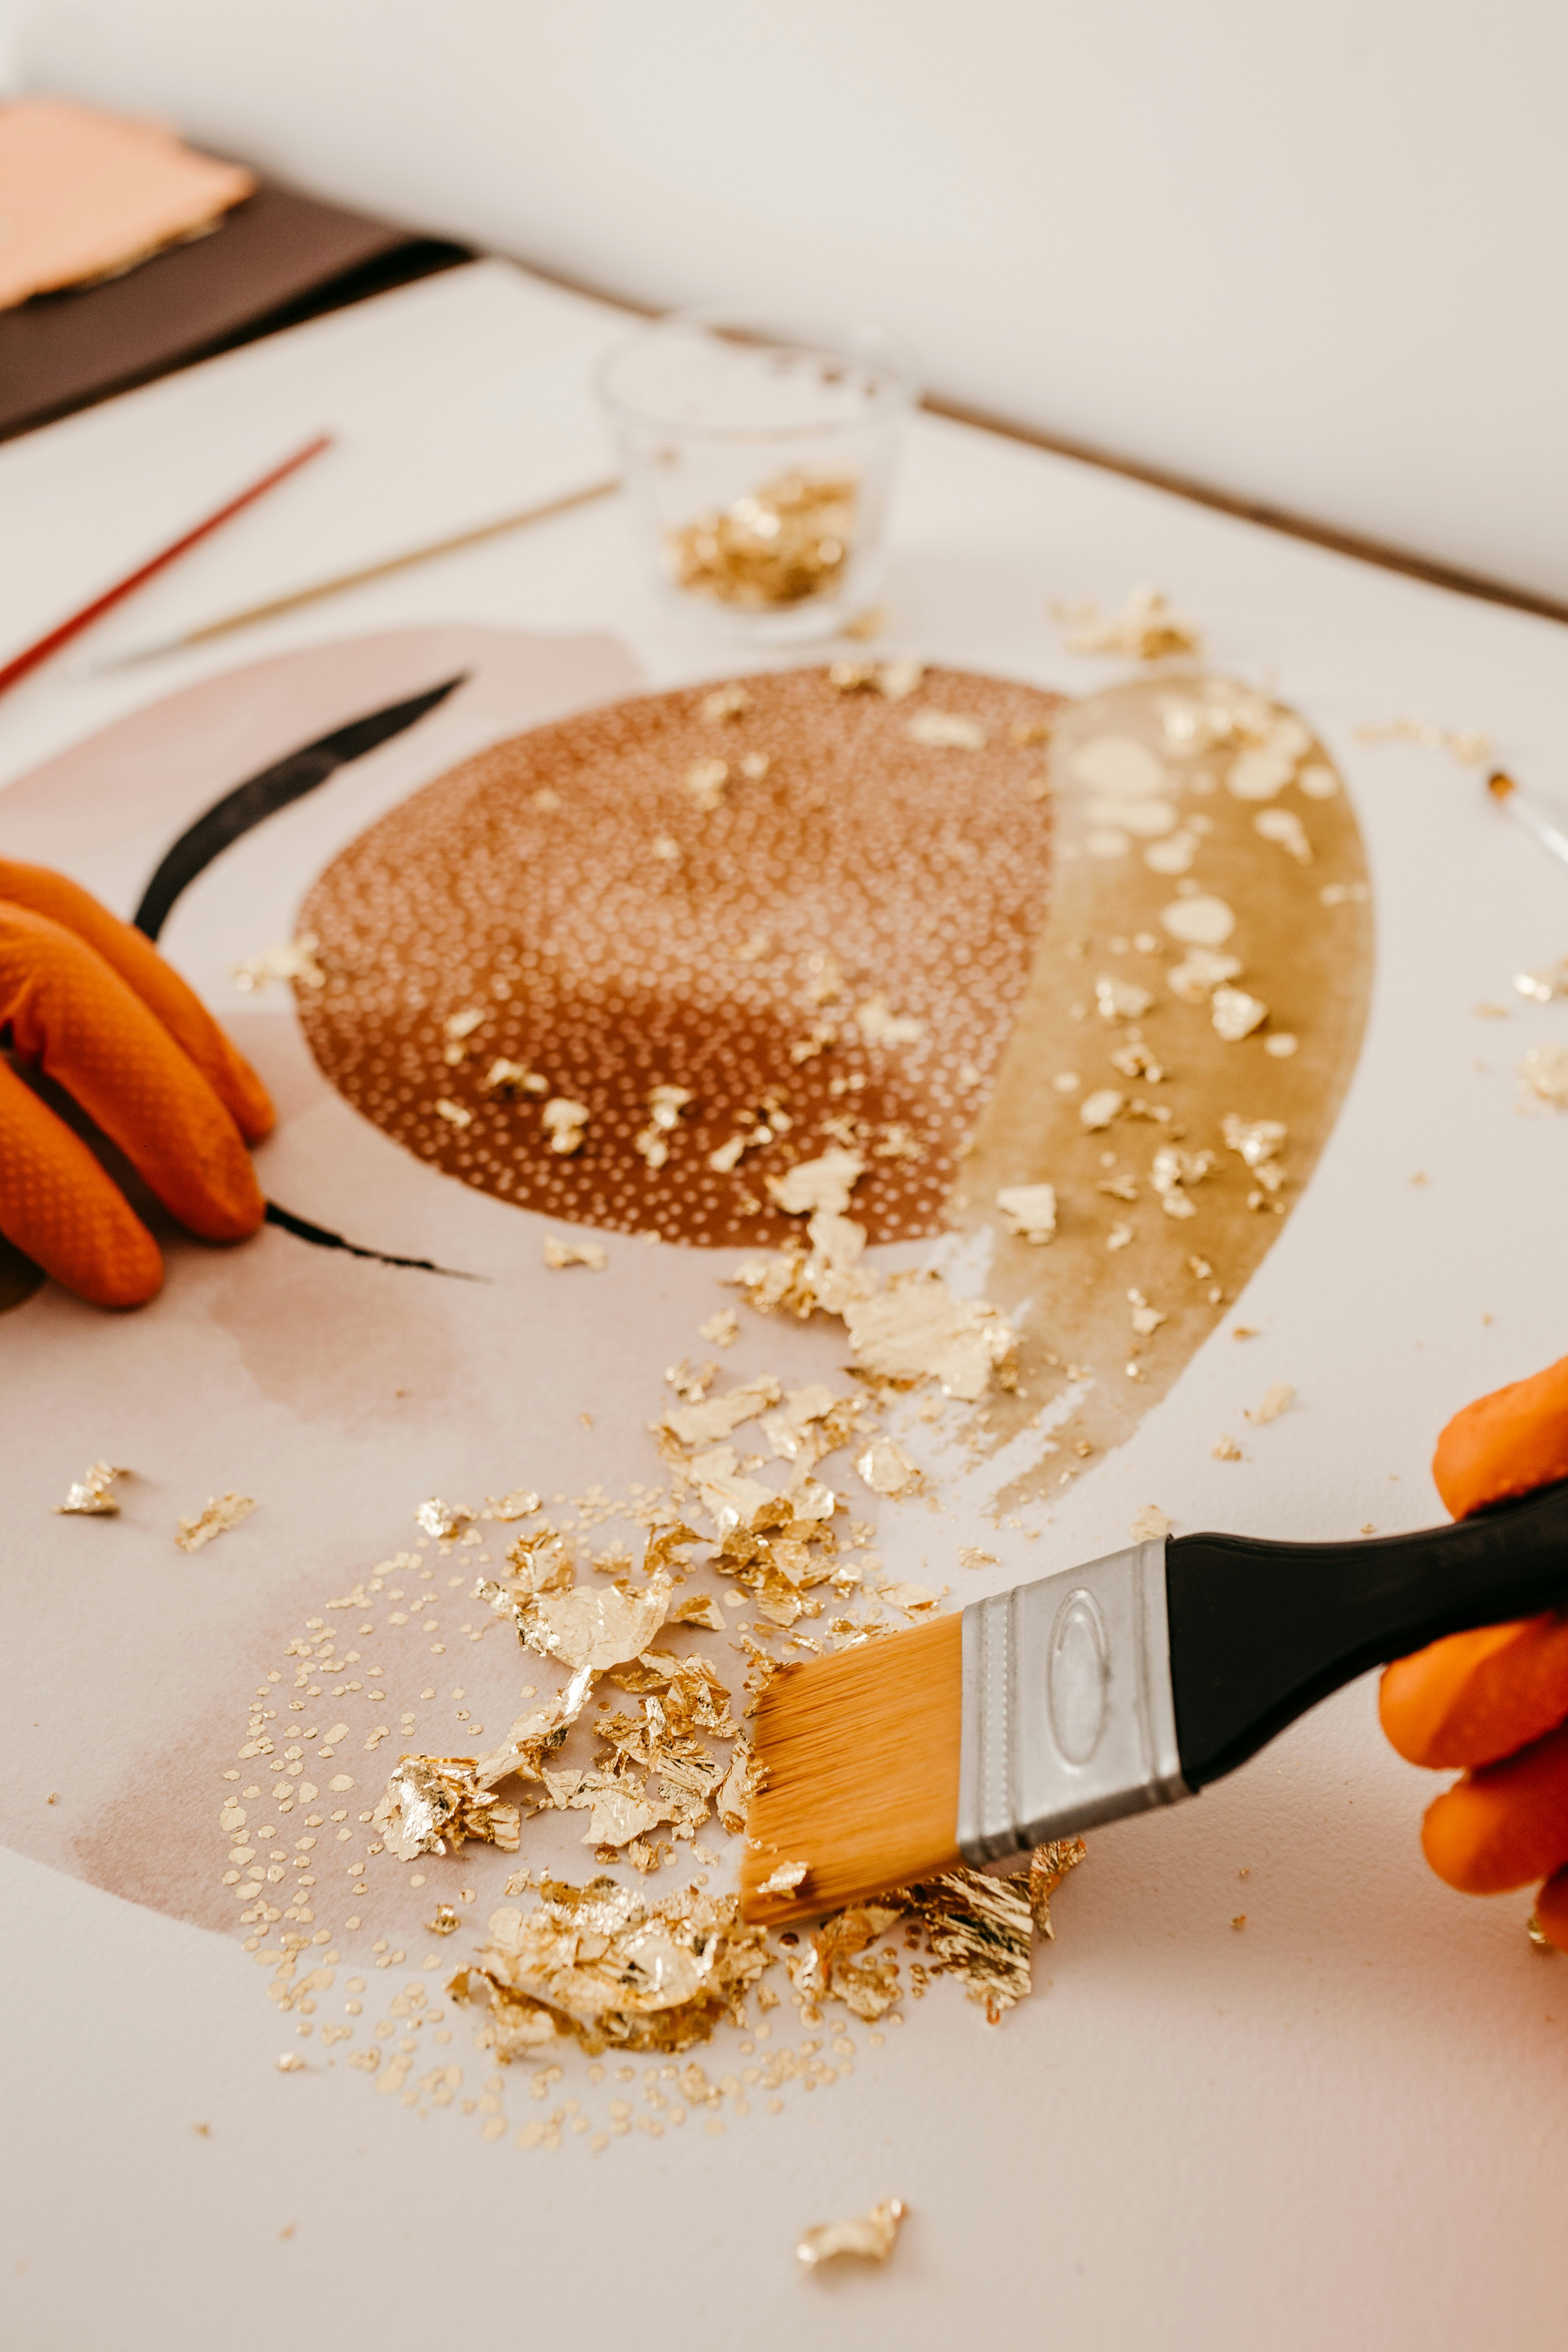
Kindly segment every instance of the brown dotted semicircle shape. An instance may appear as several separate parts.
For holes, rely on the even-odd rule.
[[[763,1179],[844,1141],[867,1157],[853,1211],[875,1242],[940,1231],[959,1157],[988,1091],[1027,982],[1047,905],[1051,855],[1043,738],[1061,698],[1016,682],[935,668],[908,699],[837,689],[821,668],[748,677],[749,708],[730,720],[704,715],[710,685],[595,708],[493,746],[409,798],[337,856],[310,890],[300,920],[318,937],[326,986],[299,992],[301,1022],[317,1063],[352,1105],[413,1154],[467,1184],[555,1218],[700,1245],[776,1244],[801,1227],[774,1209]],[[522,1065],[591,1114],[579,1150],[552,1150],[540,1096],[486,1088],[497,1058]],[[690,1092],[658,1170],[636,1148],[657,1085]],[[921,710],[976,721],[984,749],[919,742],[908,730]],[[910,1043],[869,1044],[855,1016],[870,996],[921,1030]],[[729,1171],[714,1171],[709,1156],[767,1118],[770,1097],[789,1121]],[[718,805],[704,810],[688,771],[718,760],[730,770]],[[455,1043],[445,1024],[477,1010],[485,1017]],[[836,1034],[809,1058],[791,1058],[823,1026]],[[842,992],[814,1002],[837,967]],[[759,753],[766,773],[747,777],[742,762]]]

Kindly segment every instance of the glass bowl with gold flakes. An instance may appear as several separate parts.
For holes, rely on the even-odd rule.
[[[606,357],[599,387],[620,451],[635,526],[665,602],[729,635],[769,644],[832,636],[866,608],[882,576],[888,512],[904,419],[916,392],[913,362],[889,332],[871,325],[792,323],[729,309],[679,313],[628,338]]]

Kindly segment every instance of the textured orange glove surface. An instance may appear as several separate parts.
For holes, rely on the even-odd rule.
[[[1412,1762],[1436,1768],[1465,1767],[1465,1777],[1429,1807],[1422,1832],[1425,1853],[1435,1872],[1460,1891],[1492,1895],[1544,1878],[1537,1906],[1538,1924],[1551,1941],[1568,1950],[1568,1614],[1567,1611],[1453,1636],[1387,1668],[1381,1685],[1380,1718],[1394,1748]],[[1568,1477],[1568,1357],[1539,1374],[1479,1400],[1457,1415],[1440,1435],[1433,1475],[1444,1501],[1457,1519]]]
[[[269,1131],[275,1118],[264,1087],[189,989],[140,933],[113,917],[84,889],[48,869],[0,860],[0,1026],[18,1061],[36,1065],[65,1088],[121,1151],[174,1217],[205,1239],[230,1243],[255,1232],[266,1209],[246,1148]],[[68,1288],[100,1305],[123,1307],[143,1303],[158,1291],[163,1269],[156,1243],[89,1150],[5,1062],[0,1059],[0,1233]]]

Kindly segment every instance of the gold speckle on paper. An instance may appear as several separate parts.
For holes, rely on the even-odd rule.
[[[1534,1110],[1548,1108],[1568,1111],[1568,1046],[1557,1041],[1531,1046],[1522,1057],[1519,1068],[1521,1108]]]
[[[283,2073],[292,2073],[305,2071],[307,2061],[299,2053],[284,2053],[276,2061],[277,2071]]]
[[[546,1267],[552,1270],[561,1270],[579,1265],[596,1271],[605,1270],[608,1262],[607,1254],[603,1245],[588,1241],[572,1241],[551,1234],[544,1239],[542,1255]]]
[[[1057,1227],[1058,1203],[1055,1187],[1047,1182],[1001,1188],[994,1197],[1010,1234],[1037,1245],[1052,1240]]]
[[[130,1473],[100,1460],[89,1465],[81,1480],[72,1483],[63,1502],[55,1507],[57,1515],[116,1516],[121,1507],[111,1493],[113,1482]]]
[[[1268,1387],[1256,1411],[1247,1408],[1246,1416],[1248,1421],[1259,1426],[1279,1418],[1294,1402],[1296,1391],[1291,1384],[1277,1381]]]
[[[1445,752],[1460,765],[1473,767],[1491,764],[1495,756],[1490,740],[1479,730],[1450,727],[1406,714],[1390,722],[1366,724],[1354,730],[1357,741],[1376,746],[1403,740]]]
[[[1213,1458],[1223,1461],[1235,1462],[1244,1459],[1242,1450],[1234,1438],[1227,1434],[1222,1434],[1215,1442],[1211,1450]]]
[[[910,741],[931,748],[978,750],[984,748],[988,739],[985,728],[978,721],[962,714],[931,709],[917,710],[905,724],[904,731]]]
[[[718,1310],[699,1326],[699,1336],[723,1349],[733,1344],[739,1334],[739,1318],[733,1308],[725,1307]]]
[[[1126,1098],[1120,1091],[1110,1088],[1097,1089],[1088,1096],[1079,1107],[1079,1118],[1082,1128],[1090,1132],[1100,1131],[1110,1127],[1125,1108]]]
[[[878,1494],[895,1498],[911,1491],[922,1483],[921,1475],[892,1438],[878,1437],[855,1458],[855,1467],[866,1485]]]
[[[773,478],[726,508],[704,512],[692,522],[665,535],[666,563],[675,582],[681,589],[742,609],[757,610],[793,605],[833,591],[848,560],[856,531],[858,488],[851,478],[813,478],[795,471]]]
[[[795,2244],[796,2259],[807,2271],[845,2257],[883,2263],[892,2252],[908,2209],[901,2200],[890,2199],[872,2206],[867,2213],[844,2221],[814,2226],[804,2231]]]
[[[188,1553],[195,1551],[223,1533],[239,1525],[257,1507],[253,1498],[229,1492],[220,1497],[210,1498],[202,1511],[194,1517],[180,1517],[174,1539],[176,1547]]]
[[[700,707],[703,718],[711,723],[731,722],[739,719],[752,709],[752,697],[742,684],[733,682],[712,690],[703,697]]]
[[[1516,971],[1513,980],[1514,992],[1530,1002],[1544,1005],[1558,998],[1568,998],[1568,958],[1564,958],[1549,969]],[[1489,1006],[1477,1008],[1493,1017],[1500,1017],[1505,1008]]]
[[[723,760],[709,758],[691,762],[686,770],[685,783],[699,810],[704,813],[711,813],[721,805],[730,777],[729,763]]]
[[[468,1107],[447,1097],[440,1097],[436,1100],[434,1107],[437,1116],[451,1126],[460,1130],[471,1125],[474,1114]]]
[[[1126,656],[1151,662],[1175,656],[1195,655],[1202,651],[1202,635],[1196,625],[1173,609],[1163,591],[1143,583],[1131,590],[1120,613],[1104,616],[1091,600],[1053,608],[1054,615],[1064,626],[1066,646],[1072,652]]]
[[[542,1123],[549,1136],[551,1151],[562,1155],[570,1155],[579,1151],[584,1142],[591,1112],[587,1107],[568,1097],[552,1097],[544,1105],[542,1114]]]
[[[417,1507],[414,1515],[416,1524],[426,1535],[439,1540],[447,1540],[459,1534],[474,1515],[464,1507],[450,1505],[437,1497],[430,1497]],[[539,1508],[536,1496],[529,1507],[530,1511]]]
[[[1215,1033],[1227,1043],[1238,1043],[1253,1034],[1268,1018],[1268,1008],[1262,1001],[1235,987],[1224,985],[1215,988],[1211,998],[1211,1018]]]
[[[235,984],[243,993],[260,992],[276,981],[292,983],[314,992],[325,987],[327,976],[318,959],[320,941],[313,932],[303,931],[291,941],[266,949],[254,957],[230,967]]]
[[[425,1923],[428,1931],[443,1937],[455,1933],[460,1924],[459,1915],[450,1903],[442,1903],[437,1905],[433,1916]]]
[[[1173,1523],[1171,1517],[1158,1507],[1152,1504],[1142,1507],[1130,1523],[1129,1532],[1135,1542],[1162,1540],[1169,1536]]]

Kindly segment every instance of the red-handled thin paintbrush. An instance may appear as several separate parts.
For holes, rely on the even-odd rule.
[[[8,690],[174,562],[332,445],[333,436],[322,432],[91,601],[0,667],[0,695]]]
[[[742,1879],[744,1916],[771,1923],[817,1916],[966,1862],[975,1866],[1193,1793],[1238,1766],[1317,1702],[1373,1666],[1473,1627],[1538,1613],[1568,1601],[1568,1481],[1448,1526],[1355,1544],[1296,1545],[1209,1534],[1154,1541],[973,1604],[960,1614],[781,1672],[759,1706],[757,1749],[766,1775],[750,1808]]]

